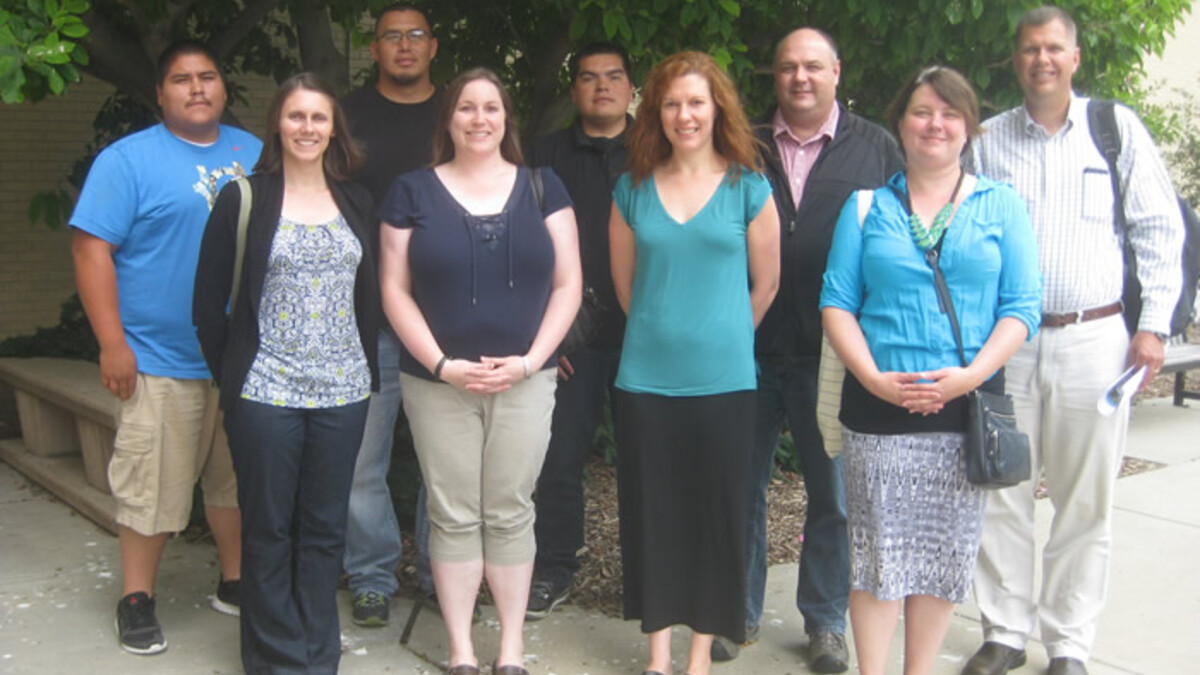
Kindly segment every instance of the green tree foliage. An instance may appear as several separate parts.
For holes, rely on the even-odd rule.
[[[640,81],[655,61],[684,48],[710,52],[740,84],[747,108],[754,114],[768,110],[773,97],[770,70],[774,44],[789,30],[804,25],[822,27],[836,38],[843,64],[840,95],[855,111],[879,120],[893,94],[915,69],[935,63],[954,66],[967,74],[980,93],[986,115],[1015,104],[1021,98],[1010,69],[1013,33],[1018,17],[1040,0],[847,0],[841,3],[791,0],[413,0],[430,14],[440,45],[433,78],[441,83],[466,66],[489,65],[510,83],[526,132],[541,133],[565,124],[571,113],[565,94],[567,56],[580,44],[599,39],[625,44],[634,59],[634,81]],[[0,0],[0,95],[10,104],[62,93],[83,73],[113,84],[130,103],[155,111],[154,57],[171,41],[186,36],[207,40],[233,69],[235,98],[237,73],[257,73],[280,80],[302,69],[318,71],[343,91],[372,77],[372,72],[350,74],[346,52],[371,40],[366,16],[391,3],[385,0],[91,0]],[[1065,0],[1059,3],[1079,21],[1083,63],[1076,82],[1082,91],[1141,104],[1142,57],[1159,52],[1191,0]],[[31,207],[31,215],[52,222],[70,209],[61,188]],[[126,129],[108,117],[94,144],[97,148]],[[1163,130],[1165,116],[1147,115],[1152,129]]]
[[[37,101],[49,94],[63,94],[68,82],[80,81],[79,68],[88,65],[88,53],[79,47],[78,40],[87,36],[88,30],[80,18],[89,7],[86,0],[29,0],[19,5],[7,0],[0,7],[0,98],[6,103],[20,103],[27,99]]]
[[[561,88],[566,58],[575,44],[604,38],[626,45],[637,63],[635,75],[643,75],[654,61],[685,47],[709,52],[742,83],[749,102],[762,106],[770,101],[769,67],[773,45],[787,30],[802,25],[822,26],[837,38],[844,65],[843,96],[872,116],[878,116],[901,81],[917,67],[937,62],[954,66],[968,74],[989,110],[1001,109],[1018,100],[1009,62],[1015,20],[1039,0],[847,0],[842,4],[803,0],[524,0],[419,2],[433,16],[442,44],[437,70],[441,80],[462,67],[485,63],[503,72],[528,105],[541,114]],[[351,84],[344,47],[333,39],[332,25],[355,29],[365,13],[387,6],[387,0],[94,0],[4,0],[0,16],[0,81],[6,102],[32,101],[48,93],[62,93],[81,71],[111,82],[138,101],[153,105],[153,56],[173,39],[186,35],[208,40],[240,70],[283,77],[301,68],[317,70],[344,89]],[[1190,8],[1190,0],[1066,0],[1060,4],[1077,18],[1084,57],[1079,84],[1104,95],[1136,97],[1144,54],[1160,52],[1179,17]],[[370,39],[359,32],[356,44]]]

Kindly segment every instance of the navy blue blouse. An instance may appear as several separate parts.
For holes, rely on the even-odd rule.
[[[525,167],[520,167],[512,191],[501,213],[480,216],[468,213],[429,167],[397,176],[379,211],[380,220],[397,228],[413,228],[408,250],[413,296],[442,351],[449,357],[477,361],[483,356],[504,356],[526,354],[540,326],[551,293],[555,259],[553,243],[543,221],[546,216],[573,205],[562,183],[552,169],[542,168],[545,208],[540,210]],[[401,371],[432,381],[434,376],[406,351],[401,357]],[[554,355],[544,364],[533,364],[535,368],[554,367],[558,357]]]

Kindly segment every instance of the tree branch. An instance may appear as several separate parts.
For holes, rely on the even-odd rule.
[[[141,44],[121,34],[101,15],[93,8],[81,17],[90,32],[85,45],[91,58],[89,65],[83,68],[85,72],[113,85],[133,98],[154,110],[157,106],[157,100],[154,77],[154,63]]]
[[[242,13],[233,20],[227,23],[210,41],[210,45],[223,61],[228,61],[235,53],[241,42],[254,28],[258,26],[268,14],[278,6],[280,0],[245,0]]]

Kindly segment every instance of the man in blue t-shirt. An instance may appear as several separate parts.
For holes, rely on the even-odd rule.
[[[168,646],[154,613],[156,575],[168,537],[188,525],[194,484],[201,478],[207,519],[217,544],[221,578],[211,604],[223,613],[238,615],[241,544],[235,480],[227,443],[217,424],[216,396],[191,322],[191,300],[201,238],[216,194],[229,179],[246,174],[258,158],[262,143],[248,132],[220,125],[227,94],[216,54],[200,43],[185,41],[170,45],[159,58],[157,95],[164,122],[114,142],[95,159],[70,221],[73,231],[72,249],[79,295],[100,346],[100,382],[121,400],[108,482],[117,501],[117,520],[123,568],[123,596],[116,609],[119,644],[129,652],[146,655],[162,652]]]

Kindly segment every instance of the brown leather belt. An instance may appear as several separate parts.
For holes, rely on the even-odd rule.
[[[1041,327],[1048,328],[1056,328],[1090,321],[1111,316],[1122,312],[1122,303],[1118,301],[1110,304],[1085,310],[1081,312],[1074,312],[1058,314],[1042,314]]]

